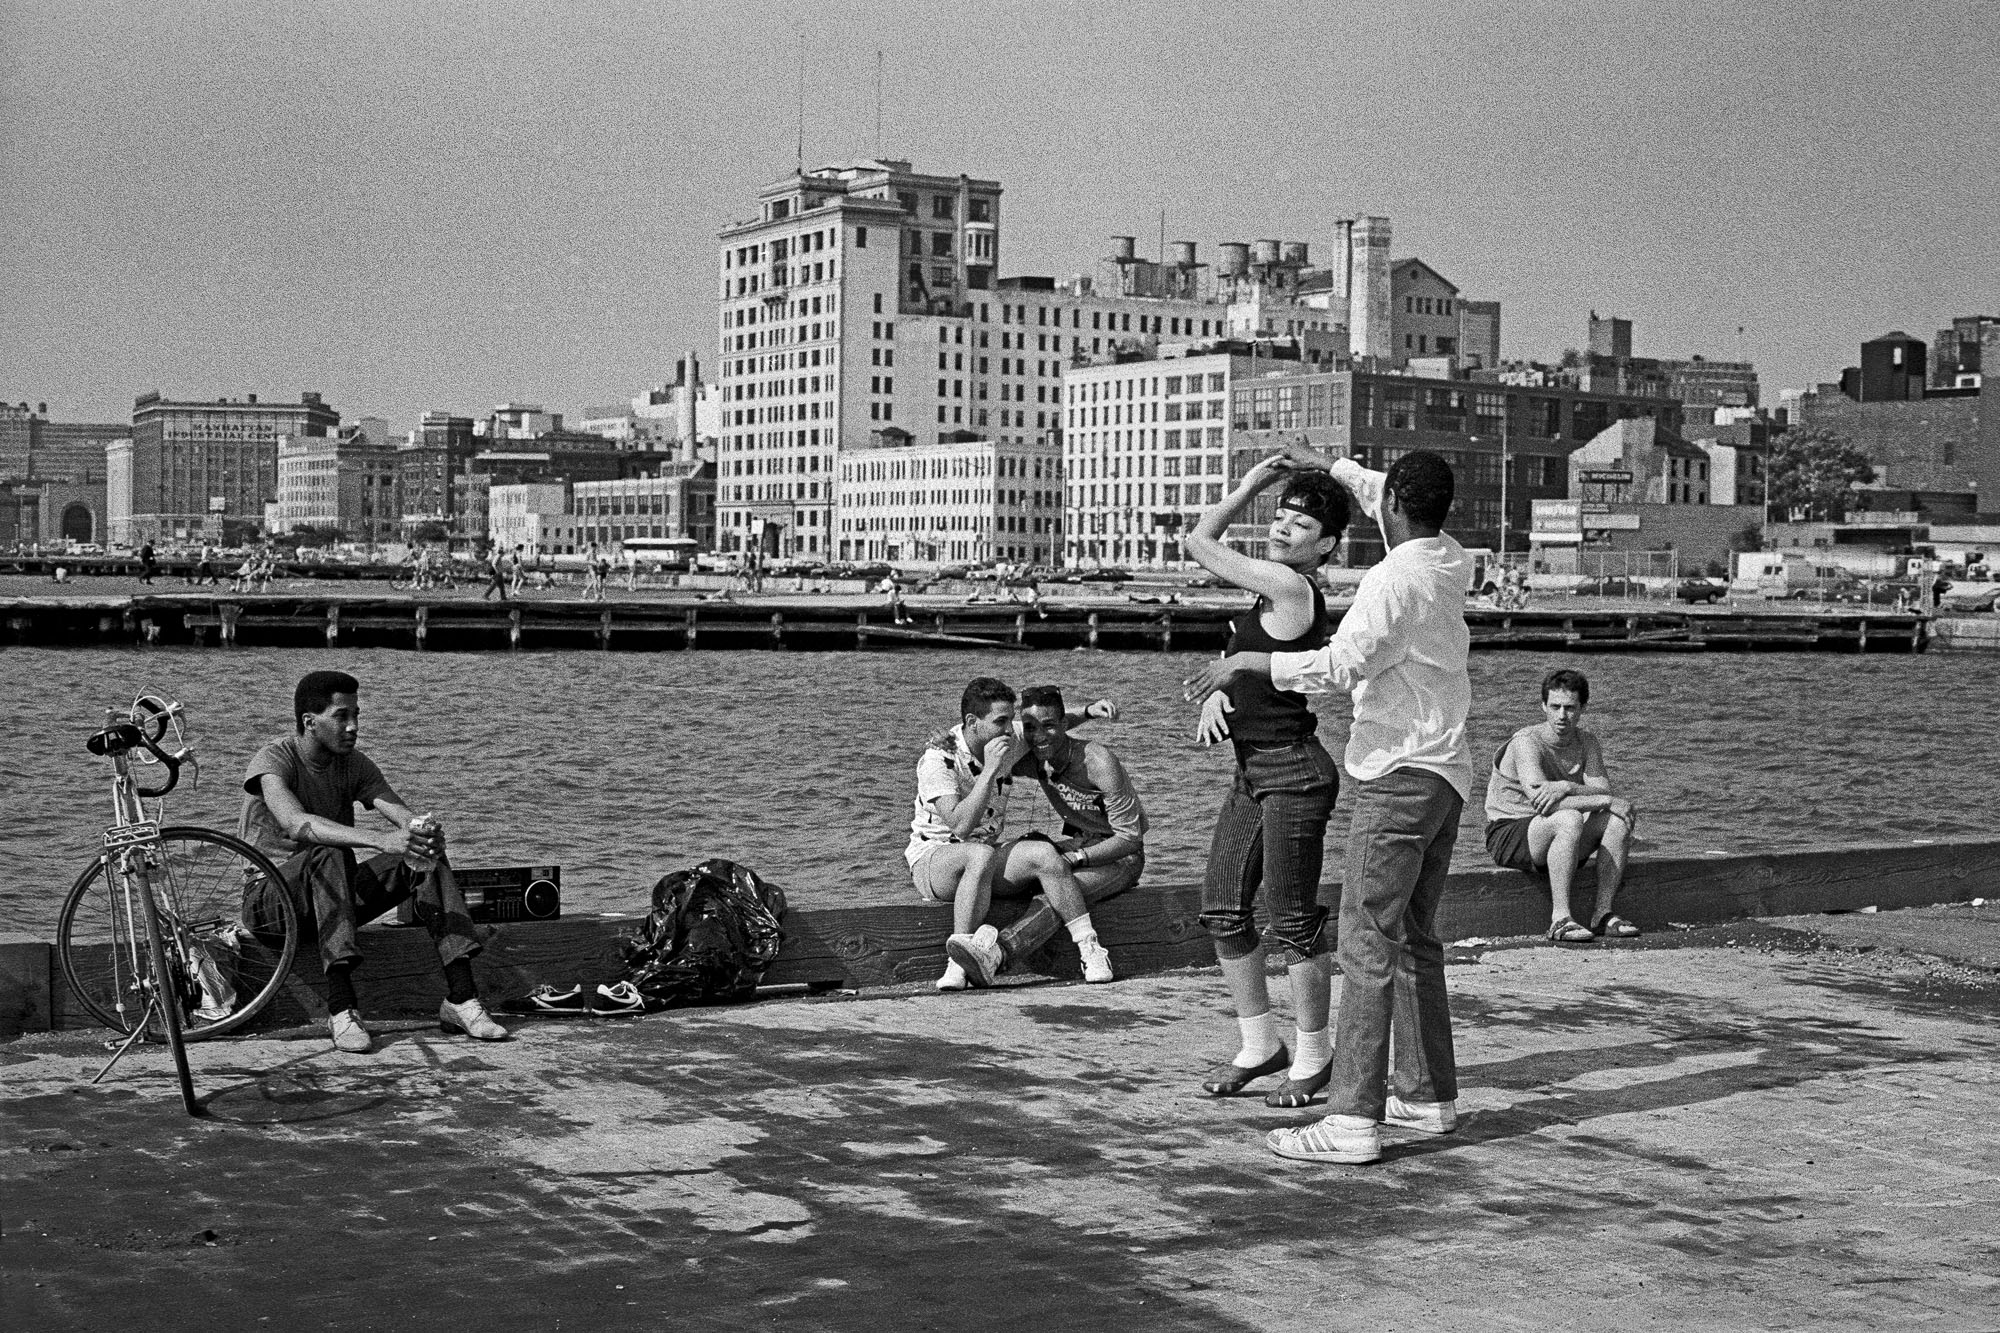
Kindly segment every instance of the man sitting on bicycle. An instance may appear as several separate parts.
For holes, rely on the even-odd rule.
[[[462,895],[446,861],[444,831],[426,817],[416,817],[371,760],[357,750],[359,682],[345,672],[313,671],[298,681],[294,701],[295,736],[269,742],[251,759],[243,783],[241,834],[277,861],[298,899],[304,927],[317,935],[328,991],[331,1030],[335,1046],[344,1052],[366,1053],[373,1044],[360,1016],[350,974],[360,958],[356,929],[405,899],[414,897],[416,914],[434,939],[448,991],[439,1013],[441,1026],[484,1040],[503,1040],[509,1034],[486,1013],[476,993],[470,959],[480,948]],[[354,827],[356,803],[378,811],[393,827],[379,833]],[[377,853],[363,861],[356,851]]]

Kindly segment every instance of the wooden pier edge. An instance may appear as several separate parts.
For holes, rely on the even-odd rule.
[[[2000,896],[2000,841],[1948,840],[1925,844],[1817,849],[1771,854],[1634,859],[1619,910],[1649,932],[1687,924],[1875,907],[1890,909]],[[912,904],[789,911],[787,942],[765,983],[826,985],[857,989],[931,980],[943,970],[948,911]],[[613,980],[619,973],[618,944],[638,917],[570,916],[554,922],[501,925],[475,964],[482,992],[492,1003],[518,997],[544,981],[561,986]],[[1213,950],[1199,924],[1199,886],[1146,883],[1093,908],[1093,919],[1122,977],[1213,963]],[[435,957],[422,930],[377,925],[362,931],[366,960],[354,977],[365,1012],[385,1017],[432,1014],[443,992]],[[1453,875],[1439,915],[1444,939],[1539,935],[1548,921],[1546,890],[1518,872],[1482,868]],[[15,936],[0,938],[0,1034],[95,1025],[67,993],[49,943]],[[268,1016],[268,1026],[282,1026],[324,1017],[324,1001],[309,973],[298,974]],[[1079,975],[1075,950],[1061,939],[1025,962],[1031,970],[1068,979]],[[994,920],[1004,926],[1021,908],[999,903]]]

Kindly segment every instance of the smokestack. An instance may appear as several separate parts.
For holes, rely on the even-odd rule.
[[[684,372],[676,405],[676,433],[679,447],[686,451],[684,457],[692,457],[697,444],[696,431],[695,397],[698,366],[694,352],[690,350],[683,362]]]

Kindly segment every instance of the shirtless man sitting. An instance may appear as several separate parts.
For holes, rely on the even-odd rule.
[[[917,893],[928,901],[953,903],[955,928],[945,943],[950,962],[936,985],[942,991],[989,985],[1005,961],[997,929],[984,920],[993,897],[1045,893],[1079,947],[1086,981],[1109,982],[1113,977],[1108,953],[1098,944],[1085,895],[1064,848],[1039,834],[1001,843],[1012,778],[1030,751],[1015,721],[1016,692],[999,680],[981,677],[970,682],[962,693],[960,723],[928,741],[917,767],[918,785],[906,858]],[[1100,701],[1075,718],[1116,715],[1108,701]]]
[[[1548,875],[1552,902],[1548,940],[1566,944],[1584,944],[1597,937],[1628,938],[1641,934],[1638,928],[1612,911],[1623,878],[1636,812],[1631,799],[1613,793],[1597,738],[1579,725],[1589,699],[1589,683],[1581,672],[1561,668],[1546,675],[1541,688],[1543,722],[1518,730],[1494,756],[1488,779],[1486,843],[1498,866]],[[1597,896],[1588,927],[1572,916],[1571,893],[1576,874],[1593,852],[1597,855]]]

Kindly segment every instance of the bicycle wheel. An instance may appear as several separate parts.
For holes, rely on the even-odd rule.
[[[191,1117],[202,1113],[194,1092],[181,1019],[181,1000],[177,993],[176,962],[170,957],[156,893],[150,882],[152,872],[142,872],[136,876],[147,938],[150,976],[142,987],[154,1002],[144,1012],[158,1014],[176,1069],[179,1088],[185,1109]]]
[[[167,827],[147,852],[171,972],[172,992],[188,1040],[200,1040],[238,1029],[264,1008],[282,985],[298,948],[300,931],[293,895],[276,866],[258,850],[232,836],[199,827]],[[101,856],[80,873],[59,914],[56,945],[60,968],[73,993],[91,1015],[115,1030],[131,1033],[145,1009],[137,984],[147,938],[135,898],[131,901]]]

